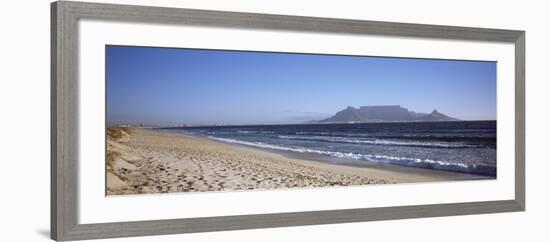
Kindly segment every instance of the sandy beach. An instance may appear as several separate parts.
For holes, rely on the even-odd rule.
[[[219,191],[310,187],[345,186],[455,180],[474,179],[483,179],[480,177],[467,177],[457,173],[414,168],[388,167],[357,167],[331,164],[302,156],[293,156],[215,141],[204,138],[149,129],[131,128],[108,128],[107,133],[107,157],[106,161],[107,177],[106,195],[207,191]]]

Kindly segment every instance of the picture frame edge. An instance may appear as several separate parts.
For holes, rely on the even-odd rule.
[[[526,92],[525,88],[526,80],[526,68],[525,64],[526,58],[526,31],[521,31],[515,42],[515,109],[515,174],[515,200],[524,212],[526,209],[526,179],[525,140],[525,133],[526,129],[525,125],[526,121],[525,104],[525,98]]]
[[[64,240],[79,240],[161,235],[221,231],[298,226],[304,226],[328,224],[364,222],[374,221],[453,216],[522,211],[520,205],[514,200],[504,200],[502,201],[475,202],[459,203],[375,208],[366,208],[334,210],[265,214],[226,216],[199,218],[159,220],[89,224],[79,225],[65,235]]]

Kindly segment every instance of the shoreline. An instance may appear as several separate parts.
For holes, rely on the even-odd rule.
[[[390,164],[376,163],[367,161],[357,162],[357,160],[345,158],[340,158],[318,154],[308,153],[304,153],[274,149],[260,147],[243,144],[220,141],[221,140],[210,139],[207,137],[179,132],[169,131],[161,129],[152,129],[155,131],[172,133],[173,134],[185,136],[194,137],[201,139],[205,139],[210,141],[248,149],[282,155],[290,159],[306,160],[326,164],[341,166],[346,166],[360,168],[368,168],[396,172],[439,177],[445,180],[470,180],[495,179],[496,177],[472,173],[437,169],[432,169],[409,166],[405,166],[394,164]]]
[[[218,191],[313,187],[352,186],[374,184],[383,184],[491,179],[491,178],[468,174],[392,165],[369,164],[364,166],[332,163],[322,157],[292,152],[286,152],[228,143],[190,135],[168,131],[149,129],[133,128],[120,137],[107,137],[107,180],[106,195],[203,191]]]
[[[438,178],[442,181],[448,180],[451,181],[455,180],[459,181],[466,180],[473,180],[494,179],[494,177],[480,175],[461,172],[457,172],[422,168],[417,167],[403,166],[392,164],[382,164],[365,161],[363,164],[357,163],[356,160],[326,156],[318,154],[293,152],[266,148],[257,147],[241,144],[225,142],[211,139],[204,137],[167,131],[168,132],[178,135],[189,136],[238,147],[251,150],[265,152],[273,154],[281,155],[289,159],[294,159],[302,161],[307,161],[315,163],[321,163],[317,165],[326,165],[340,167],[365,168],[366,169],[380,170],[380,172],[391,172],[409,174],[413,176],[425,176]]]

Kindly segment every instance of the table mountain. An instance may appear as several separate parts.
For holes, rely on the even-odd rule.
[[[338,112],[333,116],[323,120],[313,122],[316,123],[351,123],[349,122],[357,123],[380,122],[424,122],[447,121],[460,121],[458,119],[448,116],[435,110],[429,114],[411,111],[398,105],[386,105],[384,106],[363,106],[356,108],[350,106],[343,110]]]

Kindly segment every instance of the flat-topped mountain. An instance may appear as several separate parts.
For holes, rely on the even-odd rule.
[[[386,105],[384,106],[363,106],[356,108],[350,106],[343,110],[338,112],[333,117],[318,121],[314,121],[314,123],[351,123],[349,122],[358,123],[381,122],[424,122],[447,121],[460,121],[458,119],[448,116],[435,110],[429,114],[411,111],[398,105]]]

